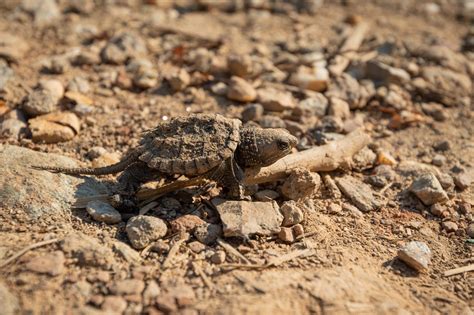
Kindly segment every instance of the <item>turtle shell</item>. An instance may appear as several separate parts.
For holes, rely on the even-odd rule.
[[[188,116],[172,118],[168,121],[160,123],[156,128],[146,134],[140,142],[140,148],[143,153],[139,156],[140,160],[146,162],[149,167],[168,174],[180,174],[191,176],[202,174],[216,167],[233,155],[240,140],[240,134],[241,120],[231,119],[215,114],[196,114]]]

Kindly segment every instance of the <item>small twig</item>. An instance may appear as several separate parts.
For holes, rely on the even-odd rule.
[[[58,242],[60,239],[56,238],[48,240],[47,240],[32,244],[26,247],[2,262],[0,264],[0,268],[4,267],[5,266],[14,261],[29,251],[33,249],[37,248],[54,243]]]
[[[389,189],[389,188],[393,186],[394,183],[392,182],[390,183],[389,183],[382,188],[378,193],[381,195],[383,195],[385,191]]]
[[[449,276],[457,275],[458,274],[467,272],[472,271],[474,271],[474,264],[470,264],[465,266],[452,269],[448,270],[444,272],[444,276],[448,277]]]
[[[217,241],[217,242],[228,254],[232,256],[237,257],[245,263],[250,265],[251,263],[248,259],[237,250],[229,244],[223,240],[219,238]]]
[[[165,269],[170,267],[172,263],[172,261],[179,251],[179,250],[181,246],[186,240],[187,238],[183,236],[181,236],[181,238],[176,241],[176,242],[171,248],[168,254],[168,255],[163,263],[162,268]]]
[[[239,281],[242,283],[252,287],[256,290],[261,293],[266,293],[269,291],[264,287],[262,286],[255,281],[244,276],[239,274],[234,274],[233,276]]]
[[[215,289],[214,285],[207,275],[205,274],[201,268],[196,262],[192,262],[192,265],[195,272],[198,276],[200,276],[204,283],[210,290],[214,291]]]
[[[146,213],[154,207],[158,205],[159,205],[159,203],[155,201],[153,201],[148,204],[144,206],[139,209],[139,214],[142,215],[146,214]]]
[[[303,234],[296,237],[296,240],[298,240],[312,236],[318,233],[317,231],[310,231],[312,232],[308,232]]]

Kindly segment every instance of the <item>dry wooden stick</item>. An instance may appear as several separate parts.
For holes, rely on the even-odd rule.
[[[305,168],[311,171],[317,172],[322,171],[332,171],[336,169],[341,165],[347,162],[353,155],[359,151],[369,143],[370,137],[360,129],[352,132],[342,139],[334,141],[322,146],[316,147],[286,156],[270,166],[258,169],[246,169],[244,183],[248,185],[275,181],[286,177],[288,172],[296,168]]]
[[[43,241],[33,244],[30,245],[21,250],[7,259],[0,263],[0,268],[4,267],[5,266],[14,261],[29,251],[33,249],[37,248],[54,243],[55,243],[59,241],[58,237],[53,239]]]
[[[445,271],[444,274],[445,277],[451,276],[462,273],[472,271],[474,271],[474,264],[470,264],[462,267],[460,267]]]
[[[246,264],[251,264],[251,262],[237,250],[229,244],[223,240],[222,239],[218,239],[217,242],[228,254],[232,256],[237,257],[241,260]]]
[[[214,284],[204,272],[200,266],[195,262],[192,262],[192,265],[195,272],[198,276],[200,276],[206,286],[212,291],[216,290],[215,289]]]
[[[338,76],[342,74],[349,64],[352,58],[356,57],[356,52],[361,45],[364,39],[369,28],[368,24],[364,22],[360,22],[360,23],[356,25],[351,34],[346,38],[344,42],[341,46],[339,50],[340,54],[334,59],[334,63],[329,66],[329,70],[333,76]]]
[[[172,261],[179,251],[179,250],[181,246],[187,239],[186,237],[181,237],[181,238],[177,240],[173,246],[171,248],[168,254],[168,255],[163,263],[162,268],[165,269],[169,268],[172,264]]]

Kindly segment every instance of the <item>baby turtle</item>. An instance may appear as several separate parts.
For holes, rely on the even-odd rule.
[[[124,159],[117,163],[106,167],[92,168],[35,167],[40,169],[75,175],[79,174],[102,175],[123,172],[118,178],[121,188],[129,194],[134,194],[140,184],[153,180],[165,174],[179,174],[191,177],[201,175],[220,184],[228,189],[232,197],[243,198],[243,188],[241,184],[243,177],[243,168],[267,166],[290,153],[297,142],[296,138],[283,129],[269,129],[243,128],[240,120],[227,118],[217,114],[195,114],[184,117],[177,117],[160,123],[152,130],[145,133],[138,146],[129,153]]]

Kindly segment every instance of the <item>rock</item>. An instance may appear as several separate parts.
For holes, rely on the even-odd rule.
[[[160,294],[161,291],[159,286],[155,280],[151,280],[147,285],[143,293],[143,301],[144,305],[150,305],[154,304],[155,300]]]
[[[456,232],[458,229],[458,225],[455,223],[451,221],[445,221],[441,224],[444,230],[449,233],[454,232]]]
[[[18,62],[25,54],[29,50],[29,46],[28,42],[17,36],[9,33],[4,32],[0,32],[0,58],[3,58],[10,62]]]
[[[64,266],[65,258],[63,252],[59,251],[55,251],[44,255],[30,259],[25,265],[25,269],[29,271],[35,272],[41,274],[47,274],[51,276],[58,276],[64,272]]]
[[[470,187],[471,183],[472,185],[473,178],[472,174],[466,172],[462,172],[462,173],[455,174],[453,177],[454,183],[458,189],[463,190],[464,190]]]
[[[293,109],[296,105],[296,103],[291,93],[282,91],[272,88],[262,88],[257,91],[258,101],[263,107],[267,111],[273,111],[280,112],[285,110],[289,110]]]
[[[74,233],[66,236],[60,243],[61,247],[65,254],[73,258],[77,259],[79,266],[92,266],[109,268],[114,263],[113,252],[109,248],[102,245],[95,239],[80,232],[76,231]]]
[[[471,204],[467,202],[462,202],[459,204],[458,211],[462,214],[467,215],[471,214],[472,210]]]
[[[120,280],[115,282],[110,286],[110,290],[113,294],[120,295],[137,294],[141,295],[143,291],[145,288],[145,284],[143,280],[135,279],[123,279],[125,280]]]
[[[34,16],[34,23],[39,26],[46,26],[51,24],[57,21],[61,15],[60,10],[55,0],[34,1],[30,1],[24,0],[22,4],[23,9],[27,11]]]
[[[379,151],[377,151],[377,159],[376,163],[380,165],[387,165],[392,166],[397,164],[397,160],[388,152],[381,150]]]
[[[101,201],[89,201],[86,206],[86,210],[93,219],[99,222],[103,222],[107,224],[115,224],[121,222],[121,216],[119,212],[108,203]]]
[[[282,213],[284,218],[282,224],[282,226],[286,227],[293,226],[293,225],[301,223],[304,219],[304,214],[303,212],[295,201],[291,200],[292,201],[287,201],[283,203],[280,209],[281,213]]]
[[[351,200],[351,201],[359,210],[363,212],[367,212],[379,209],[383,204],[374,196],[372,191],[368,185],[351,176],[347,175],[336,179],[336,183],[339,188],[344,195]]]
[[[302,199],[309,196],[318,190],[321,184],[321,180],[320,175],[314,172],[311,172],[304,168],[298,168],[293,170],[292,170],[290,174],[281,187],[281,192],[283,196],[289,199],[294,200]]]
[[[351,116],[350,108],[348,103],[341,99],[335,97],[331,97],[329,103],[328,115],[330,115],[338,117],[344,120],[350,118]]]
[[[300,236],[304,235],[304,229],[302,225],[301,224],[297,224],[292,227],[292,231],[295,238],[302,237]]]
[[[224,96],[227,94],[228,88],[226,84],[222,82],[217,82],[211,86],[211,90],[214,94],[222,96]]]
[[[127,235],[132,245],[136,249],[143,249],[154,241],[160,239],[166,235],[167,231],[167,227],[164,221],[158,218],[149,216],[141,215],[133,217],[127,222],[126,229]]]
[[[280,230],[279,234],[278,232],[278,238],[282,241],[288,243],[293,243],[295,240],[292,229],[287,227],[282,227]]]
[[[130,58],[134,57],[138,57],[145,54],[147,51],[146,44],[143,39],[136,35],[128,32],[123,32],[111,38],[107,44],[101,52],[101,57],[104,62],[114,64],[122,64]]]
[[[163,240],[159,240],[155,242],[151,248],[151,250],[158,253],[159,254],[164,254],[170,251],[170,245],[164,241]]]
[[[409,189],[413,193],[427,206],[440,202],[444,202],[448,200],[448,197],[446,193],[443,189],[437,178],[431,173],[427,173],[422,175],[415,179]]]
[[[56,56],[44,62],[42,70],[50,74],[62,74],[67,73],[70,67],[70,63],[68,59],[64,56]]]
[[[342,209],[344,212],[348,212],[351,216],[357,218],[361,218],[363,217],[363,213],[356,207],[348,203],[343,203],[342,205]]]
[[[57,98],[53,97],[50,91],[46,89],[35,89],[30,93],[25,101],[21,107],[28,115],[33,117],[50,113],[56,110],[57,102]]]
[[[116,314],[122,314],[127,308],[127,301],[123,298],[119,296],[116,296],[110,295],[105,297],[103,302],[101,306],[101,309],[107,313]]]
[[[210,257],[210,261],[215,264],[220,264],[224,263],[226,259],[226,255],[225,251],[219,250],[218,250]]]
[[[432,214],[438,217],[443,217],[447,216],[448,212],[446,206],[445,206],[438,203],[431,205],[430,210],[431,214]]]
[[[188,248],[193,252],[198,254],[206,249],[206,247],[203,243],[196,241],[194,241],[187,244]]]
[[[87,156],[88,158],[93,160],[107,153],[107,150],[104,148],[100,146],[95,146],[91,148],[90,149],[87,154]]]
[[[447,112],[441,104],[430,102],[432,103],[423,103],[422,102],[421,107],[424,113],[432,117],[437,121],[444,121],[449,117]]]
[[[309,116],[324,117],[328,109],[328,100],[322,93],[318,93],[308,98],[302,100],[298,105],[297,109],[302,111],[302,116]]]
[[[466,231],[467,235],[472,239],[474,238],[474,223],[473,223],[469,224],[469,225]]]
[[[67,141],[72,139],[80,130],[80,122],[78,118],[75,114],[67,112],[56,112],[34,118],[29,120],[29,128],[32,134],[32,140],[35,142],[54,143]]]
[[[409,242],[399,249],[398,254],[398,258],[417,271],[420,272],[426,271],[430,262],[431,258],[431,251],[427,245],[424,242],[414,241]]]
[[[84,95],[79,92],[71,91],[67,91],[65,94],[65,98],[66,98],[71,101],[78,105],[80,104],[87,105],[93,105],[94,101],[90,98]]]
[[[191,78],[188,72],[184,69],[180,69],[177,73],[172,74],[168,79],[168,81],[171,87],[174,91],[180,91],[184,89],[190,84],[191,80]]]
[[[277,116],[271,115],[264,115],[259,121],[259,125],[263,128],[286,128],[286,124],[284,120]]]
[[[318,92],[322,92],[326,90],[329,84],[329,73],[326,69],[321,67],[315,68],[310,68],[303,66],[301,66],[290,76],[289,83],[300,88],[305,89],[312,90]]]
[[[66,5],[66,10],[72,12],[85,15],[85,14],[89,14],[93,12],[95,8],[95,4],[93,0],[67,0]]]
[[[156,303],[159,309],[166,313],[173,312],[177,311],[178,308],[182,308],[187,307],[193,305],[196,301],[196,296],[191,286],[183,284],[172,286],[167,286],[165,291],[161,295],[157,297]]]
[[[126,68],[128,72],[132,73],[132,81],[134,86],[140,89],[148,89],[153,87],[157,85],[158,73],[154,68],[152,63],[147,59],[135,59],[130,61]]]
[[[78,167],[77,162],[72,159],[55,154],[47,154],[15,146],[0,145],[0,193],[2,213],[9,216],[11,221],[26,220],[38,225],[44,224],[50,226],[55,226],[69,221],[71,203],[78,197],[103,194],[107,193],[106,187],[98,182],[90,178],[83,178],[61,174],[57,174],[45,171],[33,170],[31,165],[58,165],[66,167]]]
[[[279,197],[279,193],[273,190],[267,189],[259,191],[253,195],[254,198],[259,201],[270,201],[278,198]]]
[[[357,170],[364,170],[372,168],[375,164],[377,159],[377,156],[373,151],[366,147],[364,147],[364,148],[355,154],[352,159],[353,161],[353,168]]]
[[[239,77],[233,76],[231,79],[229,86],[227,90],[227,97],[231,100],[242,102],[250,102],[254,101],[257,97],[257,92],[252,85],[245,80]]]
[[[49,80],[41,80],[39,83],[39,89],[47,90],[56,102],[57,102],[63,97],[64,93],[64,88],[62,84],[59,80],[55,80],[51,79]]]
[[[404,70],[400,68],[396,68],[375,60],[369,60],[366,65],[366,73],[368,77],[372,80],[377,81],[384,85],[392,84],[404,84],[408,82],[411,78],[409,73]]]
[[[348,104],[350,109],[356,109],[362,107],[361,100],[361,89],[359,83],[350,74],[344,73],[337,77],[332,81],[330,86],[328,90],[325,94],[327,98],[336,98],[344,101]]]
[[[2,307],[2,314],[5,315],[12,315],[19,314],[20,311],[19,302],[16,296],[12,294],[8,288],[4,283],[0,282],[0,304]]]
[[[122,242],[118,241],[114,242],[113,247],[114,251],[127,261],[127,262],[132,264],[140,262],[142,260],[140,254],[135,250],[128,245]]]
[[[229,237],[233,236],[240,237],[247,237],[254,234],[263,235],[271,235],[277,233],[280,229],[283,218],[279,210],[278,204],[274,201],[270,202],[231,201],[220,199],[213,199],[212,202],[216,207],[223,224],[223,230],[224,236]]]
[[[414,161],[401,161],[397,166],[397,171],[403,176],[407,176],[405,177],[411,176],[418,177],[424,174],[428,173],[432,173],[436,175],[440,174],[439,173],[438,169],[435,167],[431,165],[421,163]]]
[[[434,156],[432,160],[432,164],[436,166],[441,166],[445,164],[446,162],[446,157],[445,157],[442,155],[441,155],[438,154]]]
[[[263,105],[259,104],[250,104],[245,106],[241,114],[242,121],[246,122],[251,121],[257,121],[261,119],[263,115],[264,111]]]
[[[434,144],[433,147],[436,151],[449,151],[451,148],[451,143],[447,140],[442,140],[444,141],[440,141]]]
[[[14,72],[8,65],[8,64],[5,60],[1,59],[0,60],[0,92],[4,92],[7,86],[7,84],[14,76]],[[0,58],[2,57],[1,54],[1,41],[0,44]],[[1,37],[1,32],[0,35]]]
[[[378,165],[374,170],[374,175],[368,177],[367,179],[368,183],[376,187],[382,188],[391,182],[393,182],[396,178],[396,174],[389,165]]]
[[[221,225],[217,224],[211,224],[205,223],[207,224],[201,225],[199,226],[195,229],[193,234],[196,239],[202,243],[207,245],[211,245],[215,243],[222,233],[222,229]]]
[[[241,77],[245,77],[253,73],[253,63],[251,57],[247,55],[230,55],[227,60],[228,69],[231,74],[237,76]]]
[[[121,154],[120,154],[116,152],[106,152],[96,158],[92,160],[91,166],[95,168],[107,166],[118,163],[121,159]]]
[[[9,137],[13,139],[18,139],[21,134],[25,132],[27,126],[26,121],[24,114],[20,111],[15,109],[10,111],[2,116],[2,119],[0,123],[0,137]]]
[[[78,76],[72,78],[69,82],[67,86],[67,91],[70,92],[74,92],[82,94],[86,94],[90,92],[91,90],[90,84],[89,84],[88,80]]]
[[[171,229],[172,233],[175,233],[183,231],[186,232],[191,233],[199,226],[204,225],[207,223],[199,217],[195,215],[187,214],[189,215],[184,215],[177,218],[169,222]]]

